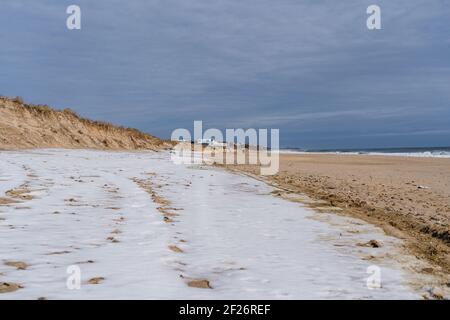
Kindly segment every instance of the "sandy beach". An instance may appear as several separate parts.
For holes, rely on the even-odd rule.
[[[0,299],[312,299],[401,299],[442,298],[446,293],[440,289],[440,280],[432,274],[417,273],[414,269],[431,269],[430,264],[404,252],[401,240],[385,234],[381,229],[358,219],[337,215],[330,208],[321,211],[307,207],[305,199],[295,203],[278,196],[279,189],[245,175],[203,165],[179,165],[171,161],[169,152],[115,152],[57,149],[59,150],[0,151],[0,192],[3,200],[0,206]],[[79,289],[73,287],[74,276],[79,272]]]
[[[450,158],[430,158],[366,155],[322,154],[280,154],[280,170],[278,174],[263,179],[267,182],[280,188],[286,192],[304,194],[320,202],[312,202],[311,207],[325,206],[336,207],[336,213],[357,217],[381,227],[386,233],[406,240],[408,250],[418,256],[434,263],[435,270],[426,269],[422,272],[441,272],[448,277],[450,267]],[[241,165],[227,168],[257,175],[259,170],[257,166]]]
[[[229,166],[224,170],[199,161],[178,162],[176,148],[168,151],[174,144],[136,130],[81,118],[69,110],[56,111],[45,106],[24,104],[18,100],[0,99],[3,120],[0,124],[0,299],[422,299],[443,299],[449,296],[449,203],[450,159],[322,154],[281,154],[280,171],[274,176],[260,176],[257,165]],[[191,151],[192,143],[183,143]],[[198,159],[202,152],[193,154]]]

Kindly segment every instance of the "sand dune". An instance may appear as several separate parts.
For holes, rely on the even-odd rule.
[[[57,111],[45,105],[36,105],[26,104],[19,98],[12,99],[0,96],[0,149],[59,148],[83,148],[109,150],[156,150],[170,147],[169,143],[153,136],[146,134],[134,129],[119,127],[108,123],[88,120],[80,117],[69,108],[62,111]]]

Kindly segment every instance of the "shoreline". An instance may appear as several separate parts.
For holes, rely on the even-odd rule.
[[[428,147],[430,148],[422,147],[405,147],[401,148],[386,148],[364,149],[358,149],[314,150],[308,151],[304,150],[284,148],[279,150],[279,154],[293,155],[297,154],[304,155],[310,154],[315,155],[327,154],[328,155],[352,155],[375,156],[388,156],[412,158],[450,158],[450,147]]]
[[[450,159],[450,154],[439,154],[417,153],[394,153],[372,152],[366,152],[368,153],[360,152],[305,152],[297,151],[279,150],[279,155],[331,155],[354,156],[359,156],[382,157],[388,157],[411,158],[444,159]]]

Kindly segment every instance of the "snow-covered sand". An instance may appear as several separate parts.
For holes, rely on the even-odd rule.
[[[5,191],[27,186],[33,199],[0,206],[0,282],[18,283],[24,287],[14,292],[0,294],[0,299],[81,299],[125,298],[130,299],[268,299],[334,298],[343,299],[358,298],[369,299],[420,298],[420,294],[407,285],[411,275],[401,269],[399,263],[389,257],[397,252],[398,240],[386,236],[378,229],[360,221],[325,213],[315,213],[302,205],[275,197],[271,194],[272,188],[254,179],[217,169],[173,164],[167,152],[115,152],[52,150],[0,152],[0,197],[5,197]],[[135,182],[133,178],[149,180],[160,197],[167,199],[178,215],[169,223],[164,221],[150,195]],[[67,289],[67,268],[72,265],[80,267],[82,283],[80,291]],[[374,266],[380,270],[382,288],[372,289],[367,288],[368,269],[374,270]],[[187,287],[188,279],[208,279],[213,289]],[[23,271],[4,264],[9,261],[23,261],[29,266]],[[374,239],[384,244],[381,248],[363,247],[356,245]],[[89,284],[88,280],[97,277],[105,278],[97,284]],[[175,245],[184,252],[169,251],[169,245]],[[371,255],[381,258],[369,260],[363,258]]]

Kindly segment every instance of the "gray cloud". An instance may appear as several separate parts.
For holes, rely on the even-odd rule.
[[[448,86],[450,82],[449,7],[443,0],[421,0],[375,1],[382,7],[383,31],[370,32],[365,27],[365,8],[374,2],[366,0],[336,1],[201,0],[122,1],[116,0],[76,1],[82,8],[83,30],[71,32],[65,29],[65,8],[74,1],[36,0],[3,1],[0,15],[1,41],[0,56],[2,71],[0,79],[0,94],[22,96],[27,100],[63,107],[69,106],[86,116],[108,120],[168,137],[174,128],[192,126],[192,121],[199,119],[218,128],[244,126],[267,127],[281,126],[282,145],[317,147],[335,147],[368,144],[375,146],[424,144],[428,145],[439,144],[450,137],[448,133],[450,111]],[[385,138],[385,132],[398,135],[398,139]],[[432,134],[423,134],[424,138],[418,139],[419,132],[436,132]],[[361,137],[370,135],[377,138],[363,141]]]

